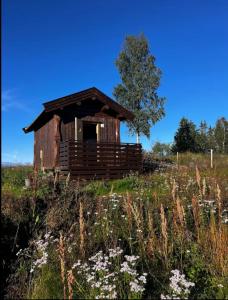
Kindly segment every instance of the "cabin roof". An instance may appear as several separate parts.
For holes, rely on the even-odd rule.
[[[50,101],[43,103],[44,109],[32,123],[28,126],[23,129],[25,133],[31,132],[43,121],[52,117],[53,113],[60,109],[61,109],[72,104],[91,99],[95,100],[96,99],[103,103],[110,109],[116,112],[120,120],[134,120],[134,114],[113,100],[95,87],[93,87],[88,89],[72,94]]]

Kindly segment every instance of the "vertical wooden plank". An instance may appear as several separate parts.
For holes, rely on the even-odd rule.
[[[120,122],[117,118],[115,121],[115,127],[116,141],[118,144],[120,141]]]
[[[77,117],[77,121],[78,133],[78,141],[82,141],[83,137],[83,125],[82,127],[83,123],[82,125],[82,120],[78,118]]]
[[[55,168],[59,166],[59,160],[60,142],[60,117],[57,115],[54,116],[53,125],[53,134],[54,138],[53,143],[53,167]]]

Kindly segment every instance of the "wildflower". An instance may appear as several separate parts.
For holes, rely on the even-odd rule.
[[[146,277],[142,275],[142,276],[139,277],[138,280],[144,282],[142,283],[146,283]]]
[[[118,247],[115,249],[109,249],[109,257],[115,257],[120,255],[123,251],[123,250]]]
[[[130,285],[130,289],[131,291],[136,293],[143,292],[145,289],[143,286],[139,285],[137,279],[134,279],[136,280],[130,282],[129,285]]]
[[[135,262],[139,257],[140,256],[130,256],[126,255],[124,256],[127,261],[133,263],[131,262]]]
[[[161,294],[161,299],[180,299],[179,297],[186,300],[190,292],[190,287],[196,286],[195,285],[195,283],[189,281],[189,282],[185,279],[185,275],[180,273],[180,271],[176,269],[174,270],[173,270],[170,272],[174,275],[170,277],[170,286],[172,293],[171,295],[165,295]]]
[[[130,275],[137,275],[137,274],[136,270],[132,269],[128,264],[129,263],[125,261],[125,262],[122,263],[121,266],[120,272],[124,273],[128,273]]]
[[[76,264],[75,262],[72,267],[72,269],[73,269],[81,265],[81,260],[78,260]]]

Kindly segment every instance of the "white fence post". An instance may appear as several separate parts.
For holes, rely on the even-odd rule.
[[[210,149],[211,157],[210,155],[211,159],[211,168],[213,168],[213,149]]]

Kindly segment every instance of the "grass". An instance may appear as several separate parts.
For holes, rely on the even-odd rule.
[[[210,169],[210,157],[206,155],[180,154],[178,167],[174,164],[165,170],[139,176],[132,174],[122,179],[109,181],[93,181],[79,188],[72,183],[62,183],[58,191],[54,190],[52,181],[48,178],[40,177],[36,191],[31,190],[27,195],[14,192],[13,185],[7,192],[7,185],[10,181],[9,177],[5,176],[3,196],[3,214],[17,222],[21,222],[20,215],[26,215],[29,229],[32,235],[26,248],[23,248],[15,263],[17,267],[12,276],[9,286],[22,298],[42,299],[47,298],[62,298],[65,290],[66,298],[70,299],[103,297],[132,298],[160,298],[161,294],[172,296],[174,292],[181,298],[202,299],[228,299],[228,227],[227,223],[228,195],[228,156],[215,156],[214,169]],[[170,284],[173,270],[178,270],[192,287],[175,291]],[[21,177],[16,187],[23,188],[24,178],[27,174],[15,169],[18,173],[15,178]],[[23,292],[19,278],[24,278]],[[12,298],[16,298],[11,290],[7,295]],[[116,256],[109,256],[116,251]],[[36,223],[36,215],[40,217]]]

